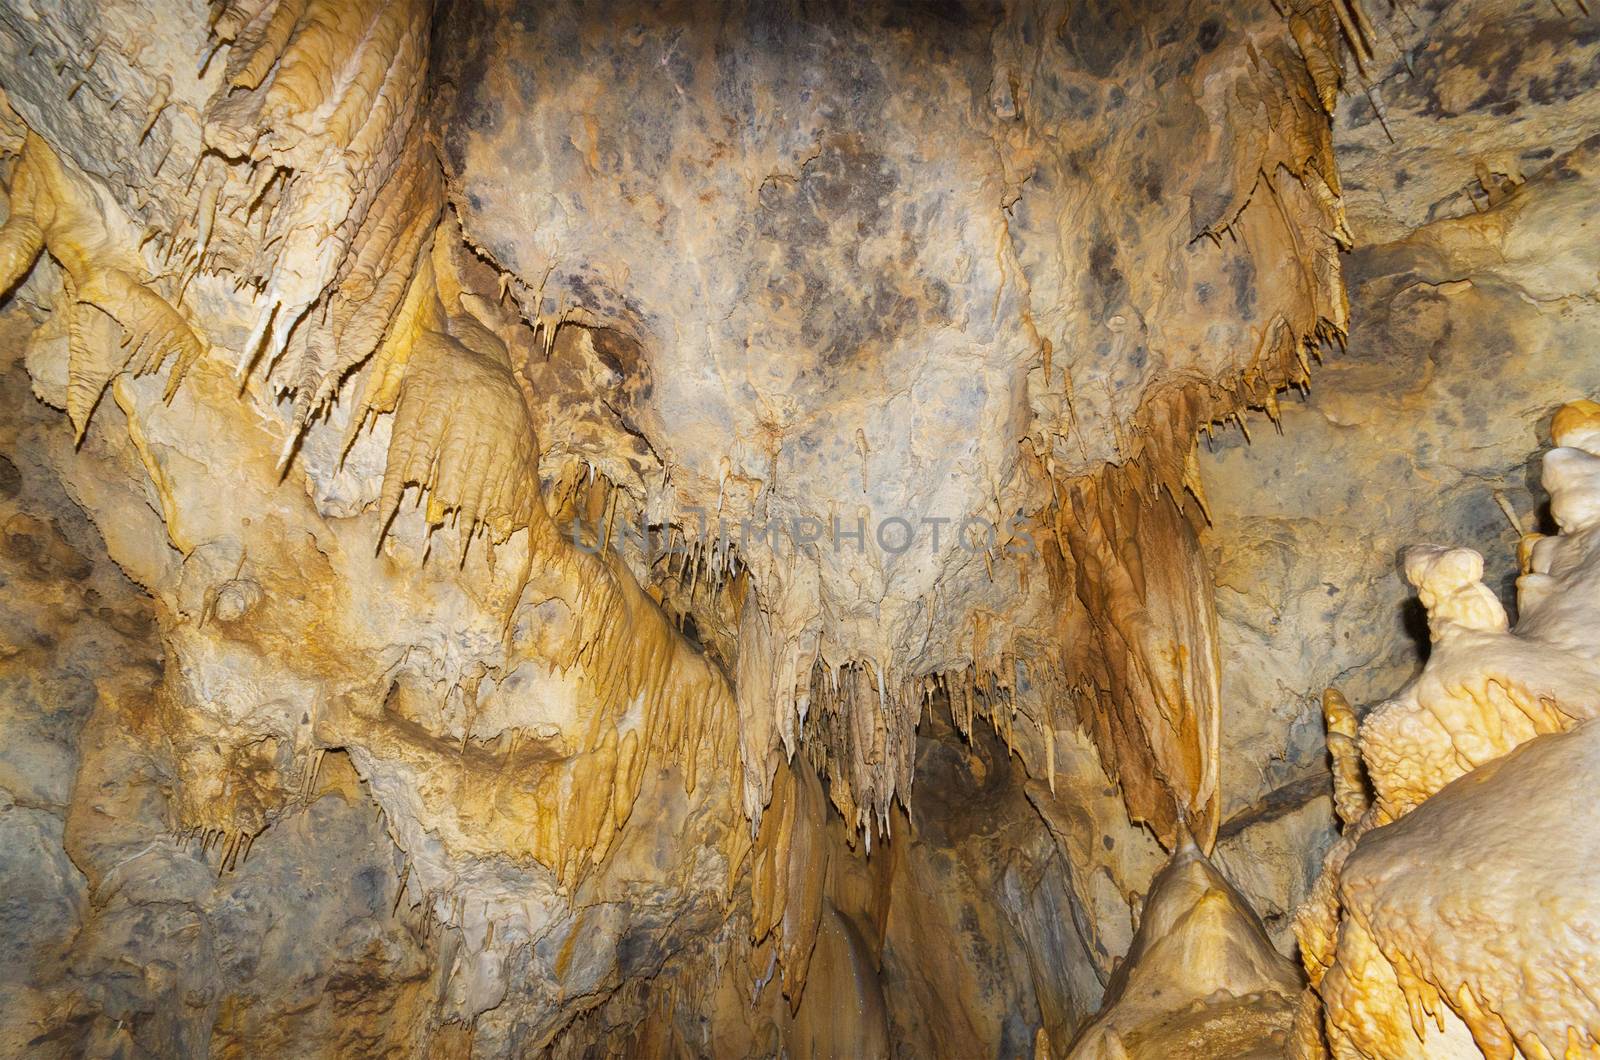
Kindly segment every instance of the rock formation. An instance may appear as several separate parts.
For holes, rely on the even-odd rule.
[[[1600,1049],[1582,801],[1600,692],[1593,609],[1600,473],[1600,371],[1579,355],[1600,337],[1593,227],[1600,132],[1593,19],[1537,0],[1383,8],[1356,0],[655,5],[479,0],[0,0],[0,957],[0,1056],[1275,1056],[1581,1056]],[[1521,469],[1540,447],[1529,422],[1550,428],[1548,526]],[[1401,571],[1427,611],[1395,613]]]
[[[1586,985],[1594,981],[1600,917],[1587,879],[1600,848],[1585,816],[1573,814],[1593,773],[1600,676],[1594,666],[1596,535],[1600,528],[1600,406],[1585,398],[1555,413],[1543,476],[1558,534],[1524,536],[1516,628],[1510,628],[1504,608],[1482,581],[1483,559],[1472,549],[1419,546],[1407,552],[1405,569],[1427,611],[1433,650],[1423,671],[1394,698],[1374,708],[1360,725],[1359,748],[1375,798],[1330,852],[1316,896],[1300,913],[1297,931],[1311,984],[1325,1004],[1325,1035],[1334,1056],[1583,1056],[1600,1048],[1600,1014]],[[1302,1027],[1302,1054],[1320,1054],[1319,1027]]]
[[[1138,1056],[1188,1056],[1271,1057],[1285,1054],[1300,982],[1292,964],[1275,950],[1245,900],[1190,842],[1181,847],[1151,883],[1139,929],[1125,961],[1107,985],[1105,1006],[1067,1055],[1084,1060]]]

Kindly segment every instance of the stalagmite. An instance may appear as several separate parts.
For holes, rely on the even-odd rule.
[[[1211,1055],[1248,1056],[1282,1055],[1299,982],[1292,965],[1272,948],[1258,920],[1228,881],[1222,877],[1186,835],[1170,860],[1151,884],[1137,934],[1122,966],[1106,985],[1106,1006],[1066,1053],[1076,1060],[1155,1060],[1166,1057]]]
[[[1335,808],[1345,828],[1353,828],[1366,813],[1370,804],[1357,741],[1357,723],[1348,701],[1337,689],[1329,688],[1323,692],[1322,703],[1329,753],[1332,760]]]

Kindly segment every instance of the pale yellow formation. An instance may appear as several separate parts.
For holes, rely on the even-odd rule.
[[[1600,403],[1584,398],[1567,404],[1557,411],[1552,420],[1550,430],[1553,444],[1558,447],[1578,447],[1593,453],[1600,440]]]
[[[1324,690],[1322,704],[1329,750],[1332,761],[1336,811],[1345,828],[1353,828],[1365,814],[1370,804],[1357,741],[1357,722],[1347,700],[1336,688]]]
[[[1406,555],[1406,572],[1428,609],[1433,651],[1426,670],[1396,698],[1374,708],[1360,729],[1362,751],[1381,823],[1402,816],[1453,779],[1496,758],[1537,735],[1563,731],[1576,722],[1600,713],[1600,665],[1586,641],[1587,605],[1574,606],[1565,593],[1583,590],[1590,580],[1586,567],[1593,545],[1581,531],[1541,541],[1543,564],[1519,581],[1523,615],[1515,631],[1509,630],[1504,609],[1481,580],[1482,557],[1468,549],[1415,548]],[[1563,468],[1579,457],[1557,455],[1571,450],[1556,449],[1547,458],[1547,480],[1554,496]],[[1548,572],[1550,559],[1557,554],[1573,565],[1563,570],[1560,582]]]
[[[265,367],[278,377],[278,388],[297,394],[296,435],[312,416],[324,410],[348,370],[371,353],[395,309],[443,199],[436,166],[417,125],[420,90],[426,74],[427,4],[413,0],[278,0],[224,5],[212,29],[219,40],[230,42],[226,86],[211,103],[205,139],[221,161],[201,164],[222,187],[230,215],[242,211],[261,234],[241,277],[262,290],[261,308],[239,357],[241,374],[254,363],[266,343]]]
[[[504,541],[514,530],[530,526],[540,501],[530,469],[537,466],[537,449],[518,388],[508,366],[473,353],[446,334],[429,331],[415,343],[400,387],[379,509],[386,523],[392,520],[408,487],[428,493],[427,522],[437,527],[451,514],[463,531],[463,549],[483,524],[498,541]]]
[[[30,131],[12,168],[8,188],[10,212],[0,233],[0,293],[8,292],[27,275],[43,251],[62,265],[68,287],[66,308],[70,355],[67,411],[80,440],[87,429],[89,417],[111,379],[125,370],[141,375],[157,371],[170,357],[174,361],[165,392],[169,401],[188,370],[204,354],[206,346],[179,312],[145,283],[143,265],[129,247],[119,245],[107,229],[95,194],[83,176],[73,173],[42,138]]]
[[[1335,1057],[1466,1057],[1585,1058],[1600,1055],[1600,1007],[1584,988],[1600,974],[1600,906],[1593,897],[1592,874],[1600,848],[1593,816],[1574,809],[1587,801],[1599,759],[1600,727],[1589,721],[1568,732],[1540,737],[1450,784],[1395,825],[1368,834],[1343,865],[1340,892],[1345,911],[1333,966],[1318,986],[1327,1008],[1327,1033]]]
[[[1542,477],[1561,533],[1536,542],[1518,584],[1519,619],[1514,629],[1482,578],[1482,558],[1470,549],[1414,548],[1406,556],[1406,573],[1428,610],[1433,651],[1422,674],[1396,698],[1374,708],[1359,728],[1361,756],[1375,793],[1371,808],[1355,819],[1361,777],[1348,753],[1349,710],[1339,705],[1327,715],[1346,835],[1330,850],[1314,893],[1295,919],[1304,963],[1324,1012],[1302,1009],[1294,1038],[1298,1057],[1321,1056],[1325,1042],[1336,1058],[1581,1058],[1600,1055],[1600,1006],[1586,986],[1600,978],[1600,910],[1591,881],[1600,839],[1586,806],[1596,769],[1600,693],[1595,586],[1600,580],[1600,408],[1583,400],[1557,412]]]
[[[443,198],[440,176],[432,155],[423,145],[416,130],[391,177],[362,222],[335,279],[337,287],[310,324],[303,351],[287,388],[296,394],[296,429],[302,429],[312,417],[327,410],[352,369],[366,360],[397,327],[403,335],[407,323],[401,307],[438,217]]]

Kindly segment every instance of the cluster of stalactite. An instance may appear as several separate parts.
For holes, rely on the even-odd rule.
[[[748,902],[727,945],[754,979],[777,983],[795,1035],[879,1033],[801,1013],[807,981],[865,973],[870,955],[849,924],[880,915],[839,866],[892,836],[917,774],[917,730],[936,703],[968,740],[985,721],[1009,751],[1038,750],[1053,788],[1057,715],[1089,733],[1130,814],[1178,853],[1165,881],[1188,902],[1153,901],[1137,954],[1154,952],[1194,907],[1227,913],[1215,936],[1247,939],[1238,994],[1287,992],[1285,975],[1205,859],[1219,826],[1219,663],[1211,581],[1198,539],[1207,514],[1196,468],[1198,435],[1309,381],[1310,358],[1347,328],[1338,252],[1349,245],[1327,121],[1340,87],[1339,41],[1366,55],[1372,32],[1355,4],[1309,4],[1292,10],[1228,82],[1216,154],[1231,161],[1225,195],[1150,262],[1182,262],[1179,308],[1241,259],[1266,278],[1248,344],[1150,390],[1128,421],[1113,420],[1117,460],[1083,472],[1074,383],[1046,337],[1026,387],[1033,418],[1017,480],[1046,577],[1017,595],[1046,601],[1032,626],[972,608],[939,661],[855,657],[826,645],[816,575],[802,556],[746,557],[722,538],[655,554],[611,546],[620,526],[648,526],[687,542],[665,462],[635,436],[571,408],[562,373],[593,389],[648,390],[601,331],[524,318],[511,274],[488,265],[453,211],[425,126],[430,5],[422,0],[260,0],[217,4],[210,38],[225,53],[171,214],[157,210],[144,233],[105,198],[103,182],[8,109],[0,121],[10,210],[0,236],[0,290],[16,287],[45,256],[60,266],[57,324],[67,332],[65,409],[79,440],[110,387],[185,573],[151,575],[178,662],[156,701],[163,739],[179,753],[173,831],[230,870],[269,824],[304,804],[331,749],[345,748],[417,861],[398,886],[435,923],[464,928],[476,915],[448,858],[546,869],[569,896],[606,866],[654,773],[669,772],[689,796],[712,789],[728,901]],[[1563,648],[1557,627],[1591,503],[1581,489],[1559,543],[1528,543],[1524,629],[1514,633],[1460,550],[1415,553],[1408,567],[1444,643],[1417,689],[1361,725],[1335,694],[1326,701],[1348,857],[1367,828],[1398,820],[1535,735],[1569,732],[1596,704],[1586,671],[1520,663],[1524,637]],[[224,441],[240,452],[239,505],[270,515],[277,553],[252,557],[237,513],[204,510],[217,482],[170,454]],[[1484,1018],[1488,986],[1464,1001],[1380,939],[1406,998],[1456,1010],[1480,1042],[1550,1035]],[[1341,954],[1337,861],[1301,931],[1314,984],[1371,954]],[[371,630],[387,578],[415,595],[387,604],[472,627],[457,640],[412,626],[398,649]],[[494,698],[527,679],[572,707],[573,725],[523,719]],[[1167,269],[1111,266],[1129,314],[1153,318]],[[314,710],[214,676],[247,654],[260,675],[287,670]],[[616,1005],[664,1013],[616,1035],[636,1044],[677,1017],[672,992],[634,983]],[[199,322],[231,286],[233,379]],[[362,534],[353,548],[319,491],[341,474],[360,479],[347,512]],[[1578,409],[1556,427],[1592,460],[1593,410]],[[533,931],[500,929],[495,910],[477,949],[527,945]],[[1078,162],[1044,145],[1030,162],[1058,178]],[[597,470],[585,454],[613,442],[633,449]],[[1247,1018],[1278,1033],[1285,1021],[1277,1002]],[[1131,998],[1149,985],[1130,970],[1112,993]],[[1334,1009],[1328,1035],[1362,1040]],[[1070,308],[1055,321],[1064,342],[1081,322]],[[167,370],[158,400],[136,378]],[[1021,725],[1022,690],[1045,714]],[[263,384],[247,416],[237,389]],[[992,582],[999,547],[982,555]]]
[[[733,773],[731,696],[726,680],[693,649],[616,559],[577,551],[552,522],[541,493],[528,378],[519,378],[506,337],[527,327],[495,306],[496,292],[471,289],[470,255],[454,227],[440,228],[443,180],[418,122],[426,73],[428,3],[281,3],[221,4],[210,32],[229,53],[193,156],[194,214],[169,233],[138,230],[86,175],[8,109],[5,114],[9,211],[0,239],[0,287],[10,291],[45,254],[60,266],[65,295],[55,306],[69,333],[65,406],[80,439],[102,394],[115,378],[169,369],[162,409],[129,390],[118,393],[178,551],[194,557],[237,529],[236,513],[195,510],[207,490],[198,468],[166,468],[162,453],[195,443],[195,430],[239,451],[249,474],[232,498],[246,507],[277,489],[260,464],[269,446],[281,476],[308,426],[345,390],[352,398],[340,444],[319,450],[313,474],[333,473],[379,417],[391,418],[371,547],[381,552],[407,495],[422,505],[426,563],[436,529],[457,531],[462,563],[480,535],[511,550],[512,588],[500,587],[498,667],[478,671],[455,690],[471,700],[482,678],[503,678],[527,659],[578,682],[585,730],[575,744],[511,725],[480,737],[468,721],[457,738],[417,725],[419,688],[404,675],[384,679],[370,703],[324,709],[311,728],[263,717],[242,727],[201,710],[176,671],[158,699],[165,740],[180,751],[173,834],[217,855],[220,872],[236,864],[267,825],[305,802],[328,747],[359,746],[363,753],[425,769],[451,749],[484,767],[422,794],[431,811],[462,822],[461,853],[494,852],[546,866],[569,888],[605,856],[632,809],[647,770],[672,765],[692,793],[704,772]],[[283,573],[240,553],[234,568],[207,588],[197,613],[176,607],[177,639],[215,632],[264,644],[316,644],[325,660],[338,650],[339,591],[330,584],[282,608]],[[275,394],[292,396],[292,416],[272,440],[258,423],[242,429],[203,335],[176,294],[209,277],[261,296],[236,369],[262,364]],[[401,886],[441,920],[460,922],[461,902],[418,873]],[[145,265],[141,247],[159,236],[169,268],[159,276]],[[741,829],[728,828],[729,860],[737,863]],[[197,370],[205,378],[181,396],[178,386]],[[349,658],[329,670],[358,670]]]
[[[398,311],[411,272],[437,218],[443,197],[438,167],[422,140],[421,109],[427,75],[428,21],[431,5],[421,0],[368,0],[351,4],[305,0],[222,3],[211,28],[217,42],[229,44],[224,86],[209,107],[196,181],[202,186],[191,243],[179,238],[197,266],[225,272],[261,291],[261,309],[240,353],[239,371],[246,371],[260,354],[279,391],[296,395],[295,432],[332,400],[347,371],[369,357]],[[216,217],[228,217],[243,230],[222,232],[217,258],[205,258],[217,233]]]
[[[1198,230],[1183,260],[1192,280],[1202,280],[1242,256],[1274,284],[1265,314],[1249,324],[1254,345],[1228,351],[1211,382],[1174,382],[1149,394],[1117,439],[1118,460],[1088,475],[1074,473],[1077,421],[1071,371],[1052,358],[1053,341],[1041,337],[1041,371],[1029,379],[1036,418],[1023,473],[1033,495],[1049,497],[1030,522],[1048,576],[1053,628],[1009,630],[991,650],[983,613],[974,613],[970,667],[924,675],[898,672],[893,660],[862,660],[776,674],[779,692],[799,683],[792,697],[763,690],[758,706],[783,716],[790,701],[806,714],[836,805],[860,825],[887,825],[889,801],[909,790],[908,739],[935,687],[952,689],[952,702],[973,704],[1007,734],[1013,725],[1017,676],[1044,686],[1095,739],[1107,769],[1120,782],[1131,814],[1172,844],[1182,823],[1207,849],[1218,825],[1218,666],[1211,577],[1197,539],[1206,518],[1196,459],[1197,438],[1257,407],[1276,420],[1278,396],[1285,388],[1309,386],[1311,362],[1322,346],[1343,341],[1349,314],[1338,256],[1350,244],[1334,161],[1329,119],[1341,84],[1340,44],[1369,49],[1373,32],[1357,4],[1304,4],[1286,14],[1288,32],[1267,40],[1222,107],[1231,196]],[[778,627],[790,631],[777,657],[803,660],[816,654],[817,622],[803,613]],[[1165,274],[1145,290],[1121,274],[1133,298],[1165,299],[1176,284]],[[1007,541],[984,556],[992,579]],[[1042,171],[1064,163],[1038,152],[1031,163]],[[783,614],[790,601],[781,597],[762,611]]]
[[[408,488],[428,495],[428,523],[462,522],[469,543],[481,525],[499,542],[532,520],[537,447],[504,425],[528,423],[511,349],[462,306],[442,307],[432,249],[444,188],[420,121],[428,61],[428,5],[417,0],[344,4],[284,0],[217,4],[210,35],[227,53],[185,184],[191,214],[160,236],[179,292],[204,272],[259,294],[237,368],[262,364],[275,393],[293,396],[293,414],[280,446],[280,468],[292,457],[308,423],[329,409],[351,373],[365,366],[347,436],[386,412],[396,419],[379,507],[390,519]],[[1050,419],[1053,395],[1073,402],[1069,373],[1053,371],[1046,339],[1034,445],[1051,500],[1040,520],[1056,543],[1051,570],[1063,658],[1044,671],[1071,693],[1136,815],[1170,839],[1180,818],[1200,837],[1215,831],[1215,645],[1196,543],[1192,441],[1196,429],[1255,405],[1273,410],[1278,389],[1307,382],[1308,350],[1344,334],[1345,314],[1336,250],[1347,243],[1326,121],[1339,88],[1339,35],[1364,48],[1371,32],[1356,5],[1317,4],[1294,10],[1225,103],[1231,193],[1198,235],[1245,246],[1261,272],[1284,260],[1298,279],[1256,327],[1260,342],[1219,379],[1147,399],[1129,430],[1121,464],[1078,478],[1053,471],[1075,425]],[[939,672],[914,673],[895,659],[820,661],[814,599],[801,587],[786,596],[768,580],[759,607],[713,606],[748,649],[740,653],[746,813],[756,819],[768,798],[772,750],[795,753],[805,716],[840,809],[860,826],[887,827],[890,803],[911,786],[911,735]],[[92,189],[39,135],[22,130],[9,183],[12,204],[2,279],[11,287],[44,249],[63,266],[70,288],[65,318],[72,352],[68,410],[78,434],[111,378],[172,363],[167,397],[207,347],[200,333],[152,284],[135,251],[101,224]],[[972,658],[972,677],[955,683],[998,705],[1015,679],[1014,661]],[[719,581],[733,567],[719,550],[662,583]]]
[[[43,139],[8,114],[10,127],[22,130],[8,181],[9,213],[0,234],[0,292],[8,292],[29,273],[44,252],[61,265],[66,287],[61,313],[67,330],[69,348],[67,413],[80,440],[94,408],[112,378],[125,371],[147,375],[172,362],[166,391],[169,398],[188,370],[205,353],[206,345],[180,313],[148,284],[150,279],[135,252],[108,231],[92,187],[70,169]]]

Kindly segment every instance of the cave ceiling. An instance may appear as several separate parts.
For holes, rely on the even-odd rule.
[[[428,742],[503,738],[532,727],[534,754],[559,761],[533,799],[578,814],[519,842],[560,875],[607,850],[642,784],[641,763],[669,749],[692,779],[709,745],[747,820],[758,823],[780,766],[802,748],[828,778],[831,801],[870,843],[910,793],[918,720],[935,697],[1033,747],[1053,785],[1057,712],[1089,731],[1132,814],[1170,844],[1185,827],[1208,847],[1218,825],[1218,661],[1195,451],[1197,433],[1306,380],[1312,357],[1347,327],[1338,251],[1347,241],[1328,120],[1354,7],[1243,5],[615,5],[240,0],[192,13],[175,0],[154,20],[129,3],[9,10],[4,24],[13,173],[1,280],[13,287],[38,260],[69,306],[46,331],[66,352],[60,398],[81,438],[108,391],[130,423],[175,557],[150,554],[136,581],[172,587],[169,639],[196,660],[169,675],[167,701],[189,743],[263,712],[297,756],[348,743],[364,773],[431,757]],[[254,443],[228,451],[243,476],[223,506],[179,456],[242,414]],[[275,779],[248,784],[239,809],[191,796],[202,830],[241,838],[270,818]],[[528,680],[576,710],[501,704]],[[244,641],[210,622],[221,601],[254,617]],[[376,744],[354,737],[378,707],[402,720]],[[313,649],[274,677],[279,651],[317,627]],[[626,667],[609,658],[631,634],[657,646]],[[285,571],[306,571],[316,592],[280,599]],[[143,413],[144,376],[165,372],[160,401]],[[579,798],[573,784],[615,776],[614,791]],[[195,791],[216,789],[196,756]]]
[[[1195,12],[1187,5],[858,5],[785,10],[759,5],[672,5],[644,10],[485,3],[442,27],[437,45],[439,140],[462,236],[511,279],[507,289],[524,317],[553,332],[567,322],[617,331],[640,351],[613,371],[624,397],[610,424],[630,444],[572,445],[570,451],[633,492],[648,521],[724,524],[760,615],[759,644],[782,663],[739,684],[747,785],[776,741],[791,753],[809,704],[812,669],[867,668],[869,704],[894,765],[925,677],[1010,670],[1024,654],[1038,664],[1029,680],[1071,683],[1055,587],[1021,570],[1057,534],[1054,511],[1102,507],[1101,540],[1181,534],[1174,517],[1112,513],[1103,472],[1142,461],[1149,479],[1130,488],[1182,506],[1194,432],[1302,378],[1320,342],[1343,334],[1345,314],[1337,251],[1345,235],[1324,105],[1331,71],[1297,51],[1282,15],[1266,4]],[[1178,625],[1196,663],[1173,672],[1116,677],[1115,699],[1156,701],[1198,720],[1190,732],[1119,738],[1132,768],[1166,770],[1185,809],[1206,816],[1208,733],[1216,708],[1210,632],[1197,617]],[[1138,657],[1116,671],[1164,668],[1132,615],[1104,652]],[[1291,19],[1315,61],[1339,48],[1331,8]],[[900,777],[867,779],[869,808],[882,815]],[[1087,594],[1115,595],[1117,573],[1084,571]],[[1170,829],[1174,812],[1152,795],[1138,809]],[[911,549],[861,548],[850,530],[899,546],[908,534]],[[759,535],[774,521],[789,537],[775,550]]]

